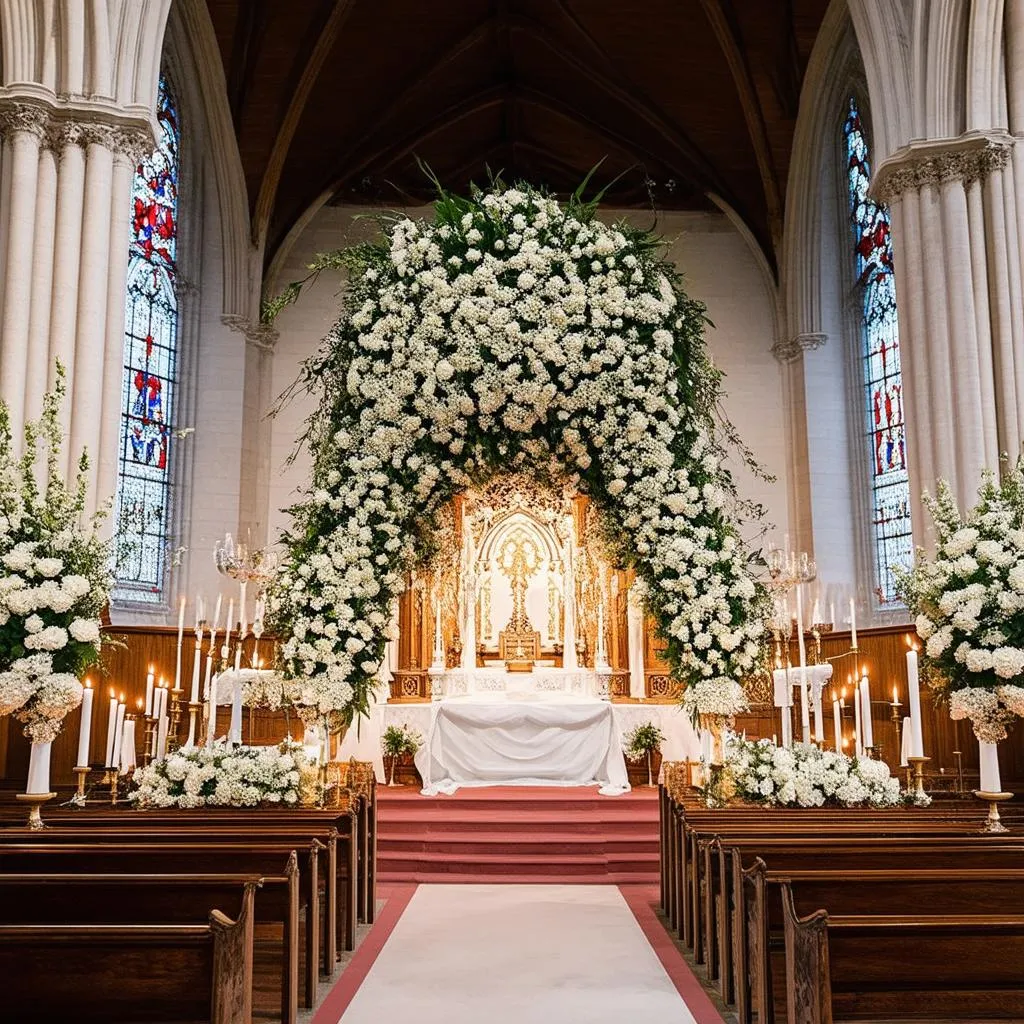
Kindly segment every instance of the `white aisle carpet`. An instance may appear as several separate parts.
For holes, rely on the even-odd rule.
[[[625,1020],[656,1021],[660,1024],[691,1024],[695,1021],[657,958],[618,889],[614,886],[560,885],[435,885],[420,885],[342,1019],[342,1024],[379,1024],[383,1021],[406,1021],[421,1024],[622,1024]]]

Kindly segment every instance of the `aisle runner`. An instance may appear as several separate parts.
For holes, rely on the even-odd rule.
[[[417,1024],[615,1024],[631,1020],[650,1020],[665,1024],[692,1024],[695,1020],[666,973],[618,888],[611,886],[511,885],[431,885],[420,886],[341,1020],[343,1024],[378,1024],[382,1021],[413,1021]]]

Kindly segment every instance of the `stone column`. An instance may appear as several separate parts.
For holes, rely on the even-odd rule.
[[[972,132],[958,138],[909,144],[881,164],[871,185],[874,196],[889,205],[892,219],[914,536],[918,543],[930,544],[930,522],[921,503],[922,490],[934,491],[938,479],[948,480],[962,508],[974,502],[982,470],[997,468],[999,451],[1019,449],[1024,397],[1018,394],[1018,378],[1024,378],[1024,366],[1017,368],[1015,354],[1024,347],[1020,312],[1019,249],[1008,237],[1006,214],[1006,169],[1012,141],[1003,132]]]

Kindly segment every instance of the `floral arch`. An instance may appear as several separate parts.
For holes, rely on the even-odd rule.
[[[294,701],[312,714],[350,720],[366,710],[391,623],[393,602],[405,590],[408,571],[429,552],[436,516],[455,495],[501,474],[526,471],[589,496],[598,514],[609,557],[644,580],[647,606],[668,644],[667,656],[692,712],[731,715],[746,706],[740,680],[755,668],[762,629],[761,591],[753,579],[734,515],[737,503],[715,414],[721,383],[704,350],[705,307],[686,296],[656,237],[625,223],[609,226],[596,219],[597,206],[576,196],[564,204],[526,185],[496,186],[465,198],[441,193],[432,222],[392,217],[381,240],[322,258],[313,270],[343,266],[350,272],[341,315],[296,384],[317,400],[306,437],[313,456],[312,478],[283,539],[287,553],[272,597],[286,676],[292,681]],[[292,285],[267,312],[272,315],[297,296],[302,284]]]

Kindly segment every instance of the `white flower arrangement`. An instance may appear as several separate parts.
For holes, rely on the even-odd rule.
[[[182,749],[170,754],[164,759],[136,769],[132,777],[134,788],[128,798],[138,806],[192,808],[211,806],[250,807],[261,805],[295,806],[299,803],[302,774],[308,763],[300,745],[283,748],[275,747],[234,747],[218,745],[212,749],[200,748]]]
[[[732,736],[726,742],[724,763],[721,776],[712,787],[708,797],[711,803],[724,803],[735,797],[750,802],[774,806],[819,807],[827,805],[887,807],[899,805],[903,800],[898,779],[892,777],[886,762],[864,758],[854,758],[807,744],[781,747],[766,739],[754,741]]]
[[[63,439],[59,416],[66,390],[64,368],[58,363],[56,388],[45,397],[42,419],[26,426],[23,457],[15,458],[8,408],[0,402],[0,715],[14,714],[24,725],[25,735],[34,742],[52,741],[59,732],[63,718],[82,702],[81,675],[100,658],[100,617],[113,583],[109,570],[110,545],[100,539],[99,528],[106,512],[86,517],[88,459],[83,452],[74,482],[69,486],[59,472]],[[45,470],[36,467],[40,449],[45,453]]]
[[[899,594],[916,616],[916,629],[924,644],[924,658],[933,672],[933,686],[948,697],[953,720],[969,719],[979,740],[996,743],[1004,739],[1014,716],[1024,714],[1024,689],[1019,684],[1024,676],[1024,462],[1018,461],[997,481],[994,474],[986,473],[979,491],[979,502],[963,516],[946,481],[940,482],[934,498],[926,494],[924,499],[935,525],[936,545],[934,557],[920,550],[913,570],[894,569]]]
[[[747,706],[738,682],[755,670],[763,627],[763,596],[751,573],[734,517],[738,506],[719,435],[720,377],[703,350],[704,306],[687,298],[658,238],[628,225],[605,225],[578,195],[564,205],[528,186],[497,185],[467,198],[440,194],[433,223],[395,217],[382,241],[319,258],[312,271],[343,266],[350,272],[343,313],[295,385],[320,399],[307,434],[314,460],[312,483],[295,508],[271,602],[286,675],[299,685],[301,702],[321,713],[365,714],[386,640],[392,602],[406,588],[406,574],[429,543],[430,522],[452,496],[499,473],[530,471],[591,496],[616,563],[633,567],[646,585],[648,610],[658,624],[675,677],[695,689],[697,711],[734,714]],[[270,317],[299,295],[299,281],[264,311]]]

